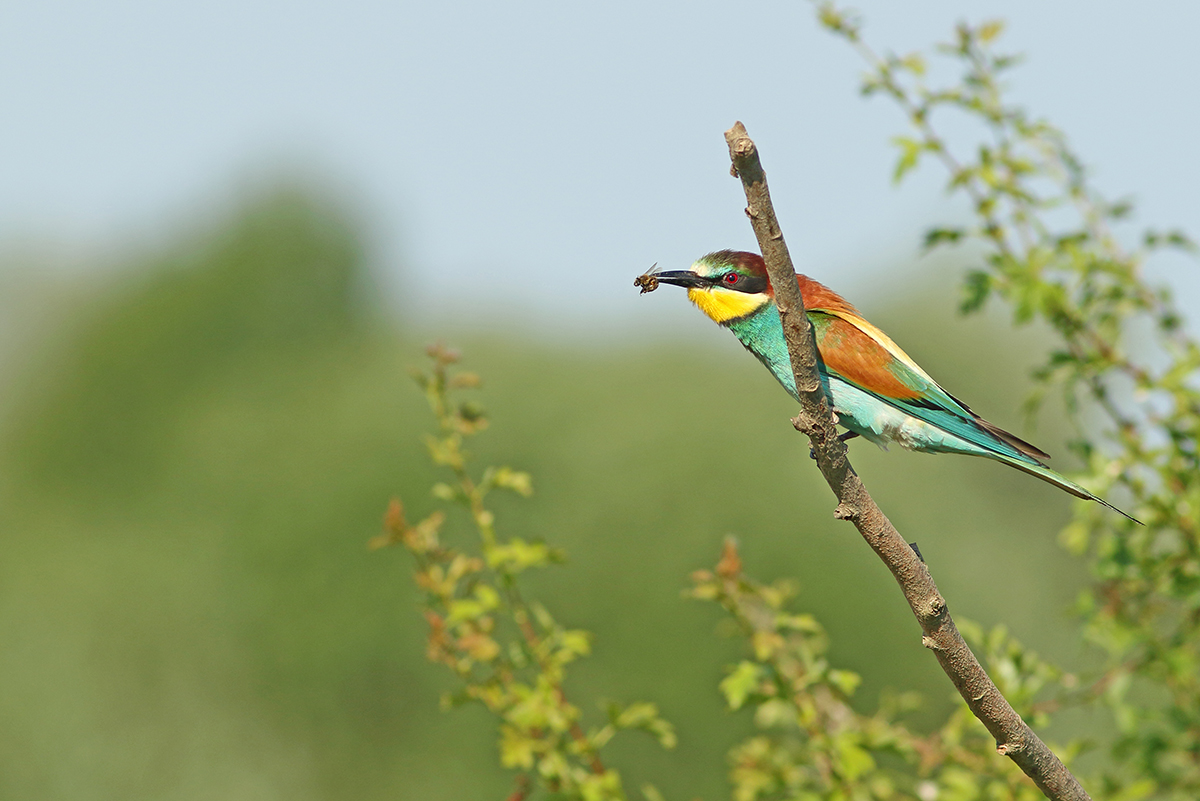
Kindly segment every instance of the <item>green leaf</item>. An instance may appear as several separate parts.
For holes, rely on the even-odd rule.
[[[992,65],[993,69],[998,73],[1004,71],[1022,63],[1024,61],[1024,57],[1020,55],[1006,55],[1004,56],[998,56],[993,60]]]
[[[822,627],[813,615],[805,613],[801,614],[779,613],[775,619],[775,626],[779,629],[787,629],[809,633],[819,633],[823,631]]]
[[[529,769],[533,767],[535,755],[535,742],[533,738],[514,727],[509,725],[502,725],[499,747],[501,765],[506,768]]]
[[[448,608],[447,622],[452,623],[478,619],[487,612],[485,606],[477,600],[469,599],[455,599],[449,603]]]
[[[861,683],[861,678],[858,674],[847,670],[833,669],[828,672],[828,680],[843,693],[848,696],[853,695],[856,690]]]
[[[559,639],[560,655],[563,662],[570,661],[579,656],[587,655],[590,651],[591,633],[585,630],[567,630],[562,632]]]
[[[992,291],[993,279],[990,273],[980,270],[972,270],[966,275],[963,298],[960,304],[960,311],[965,314],[974,312],[980,309]]]
[[[537,763],[538,773],[546,780],[555,784],[561,784],[570,780],[571,768],[566,756],[558,751],[551,751],[540,758]]]
[[[485,584],[478,584],[475,588],[474,595],[481,605],[486,610],[494,610],[500,606],[500,597],[497,591],[491,585]]]
[[[755,723],[758,727],[764,729],[788,727],[793,727],[797,725],[797,714],[794,706],[789,701],[778,698],[771,698],[764,701],[756,708],[754,717]]]
[[[1200,249],[1195,241],[1188,236],[1183,232],[1178,230],[1174,230],[1167,233],[1166,238],[1167,243],[1175,247],[1183,249],[1191,252],[1195,252]]]
[[[900,60],[900,64],[918,77],[924,76],[926,72],[926,64],[923,56],[919,53],[912,53],[907,55]]]
[[[511,490],[524,497],[529,497],[533,494],[532,481],[529,473],[512,469],[508,467],[500,467],[495,470],[491,477],[491,483],[497,487]]]
[[[644,784],[640,789],[646,801],[666,801],[665,798],[659,790],[653,784]]]
[[[519,538],[514,538],[505,543],[496,545],[488,549],[486,556],[489,567],[496,569],[503,567],[512,572],[519,572],[531,567],[543,567],[550,563],[556,555],[546,544],[535,542],[531,543]]]
[[[1133,212],[1133,202],[1129,199],[1123,199],[1109,205],[1106,210],[1108,216],[1113,219],[1117,220],[1126,218]]]
[[[619,728],[633,728],[641,726],[658,716],[658,711],[655,704],[647,702],[636,702],[616,711],[616,715],[612,718],[615,725]]]
[[[958,243],[965,236],[965,230],[958,228],[932,228],[925,232],[923,244],[923,248],[927,251],[943,245]]]
[[[835,739],[836,756],[839,772],[848,780],[853,782],[867,772],[875,769],[875,762],[868,751],[859,746],[859,736],[855,733],[844,733]]]
[[[976,35],[979,41],[983,44],[989,44],[999,37],[1002,33],[1005,27],[1005,21],[998,19],[985,22],[978,29]]]
[[[589,773],[584,775],[579,784],[580,795],[583,801],[624,801],[625,797],[623,792],[619,775],[616,771],[610,769],[601,774]]]
[[[763,674],[763,669],[759,664],[748,661],[742,661],[727,677],[720,682],[719,689],[724,695],[730,708],[734,710],[740,709],[751,694],[757,687]]]
[[[898,183],[903,179],[904,175],[917,166],[922,148],[922,144],[908,137],[901,136],[892,138],[892,143],[900,149],[900,154],[893,175],[893,182]]]
[[[657,704],[645,702],[636,702],[623,709],[610,706],[609,715],[613,725],[619,729],[636,729],[644,731],[655,737],[663,748],[672,749],[677,743],[677,738],[672,724],[661,717]]]

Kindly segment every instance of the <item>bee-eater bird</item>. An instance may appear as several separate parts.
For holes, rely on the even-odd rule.
[[[863,318],[851,304],[819,282],[800,274],[796,275],[819,351],[819,376],[839,424],[849,431],[843,438],[860,435],[881,446],[894,442],[909,450],[931,453],[955,453],[990,458],[1031,474],[1079,498],[1094,500],[1134,521],[1138,521],[1044,465],[1047,453],[977,416],[970,408],[944,390],[882,331]],[[793,397],[799,400],[783,331],[763,258],[756,253],[722,250],[703,257],[688,270],[650,273],[636,283],[648,292],[661,282],[686,288],[691,301],[714,321],[733,332],[743,346],[757,357]]]

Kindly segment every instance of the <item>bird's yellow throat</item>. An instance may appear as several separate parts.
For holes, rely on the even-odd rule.
[[[723,324],[745,316],[759,309],[768,299],[765,294],[751,294],[725,289],[721,287],[712,287],[708,288],[688,288],[688,297],[697,307],[718,324]]]

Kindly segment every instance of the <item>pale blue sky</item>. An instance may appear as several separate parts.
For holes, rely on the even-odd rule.
[[[0,241],[58,241],[78,251],[154,238],[163,227],[203,215],[265,176],[298,168],[325,177],[368,216],[376,263],[404,279],[410,304],[431,318],[490,307],[497,322],[517,317],[568,321],[584,330],[635,324],[683,306],[654,297],[635,304],[631,278],[652,263],[679,267],[713,248],[753,246],[738,183],[729,177],[722,131],[740,118],[761,146],[792,253],[800,268],[858,299],[905,280],[908,261],[926,225],[959,213],[940,191],[942,176],[933,170],[900,188],[892,187],[890,138],[903,128],[899,115],[884,99],[862,100],[855,89],[862,66],[846,46],[819,29],[807,2],[530,3],[216,0],[204,2],[42,0],[7,7],[0,30],[0,153]],[[944,39],[957,19],[1008,18],[1007,46],[1029,57],[1010,79],[1017,97],[1063,126],[1107,193],[1136,197],[1140,221],[1200,233],[1200,157],[1195,144],[1200,123],[1200,4],[933,0],[902,3],[871,0],[854,4],[865,14],[868,38],[880,49],[906,50]],[[1192,308],[1200,302],[1193,264],[1161,266]],[[752,67],[775,77],[767,83],[742,84]]]

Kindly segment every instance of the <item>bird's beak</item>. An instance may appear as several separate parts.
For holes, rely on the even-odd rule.
[[[665,271],[651,274],[658,282],[670,284],[687,288],[703,288],[710,287],[713,282],[709,279],[691,271],[682,270],[680,271]]]

